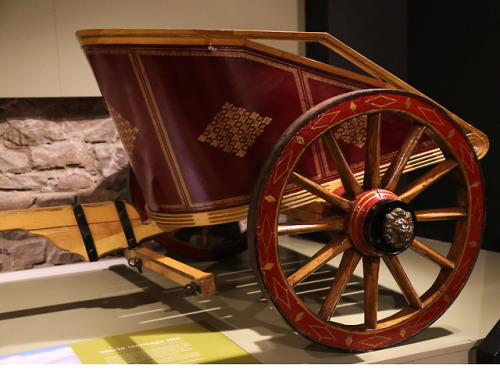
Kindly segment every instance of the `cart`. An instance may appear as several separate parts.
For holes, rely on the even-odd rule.
[[[2,212],[0,230],[21,228],[49,238],[57,245],[93,262],[109,252],[123,250],[131,265],[149,268],[186,286],[186,291],[204,295],[216,292],[214,276],[138,245],[141,241],[155,237],[169,247],[193,258],[220,259],[243,251],[246,242],[262,292],[292,328],[315,343],[349,351],[367,351],[391,346],[414,336],[439,318],[457,297],[468,278],[480,248],[484,222],[483,180],[478,160],[488,151],[488,140],[485,135],[416,90],[326,33],[214,30],[80,30],[76,35],[90,64],[131,163],[133,201]],[[357,66],[363,74],[334,67],[265,45],[267,39],[321,43]],[[313,256],[290,262],[282,256],[295,238],[320,231],[328,238]],[[443,254],[416,238],[420,224],[444,224],[452,231],[448,252]],[[432,193],[442,179],[451,179],[454,190],[445,206],[413,207],[421,194]],[[379,285],[379,273],[388,271],[402,296],[390,311],[380,311],[378,301],[385,297]],[[359,263],[361,271],[353,290],[365,296],[361,313],[353,316],[340,313],[339,302],[354,292],[349,284]],[[425,282],[415,286],[412,265],[416,257],[431,267]],[[312,291],[309,285],[322,285]]]

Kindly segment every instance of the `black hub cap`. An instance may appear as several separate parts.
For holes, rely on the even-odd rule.
[[[367,213],[363,228],[363,232],[366,242],[375,251],[387,255],[396,255],[407,249],[411,244],[415,236],[416,218],[414,213],[408,205],[398,200],[382,200],[374,205]]]

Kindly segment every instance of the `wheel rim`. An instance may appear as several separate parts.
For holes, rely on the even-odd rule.
[[[249,221],[249,246],[255,255],[254,262],[260,276],[260,283],[266,295],[293,328],[311,340],[336,348],[352,351],[366,351],[390,346],[409,338],[427,327],[445,312],[461,291],[471,271],[480,246],[484,217],[482,175],[475,154],[464,134],[444,111],[427,99],[404,92],[385,90],[371,90],[351,93],[327,101],[305,115],[289,128],[268,158],[253,196]],[[366,242],[359,230],[373,221],[368,212],[353,212],[360,205],[359,198],[371,198],[377,193],[386,193],[373,205],[397,201],[412,216],[410,220],[418,226],[429,221],[442,221],[453,226],[454,234],[448,253],[441,254],[414,237],[416,231],[410,232],[410,238],[393,251]],[[304,228],[298,231],[294,222],[278,223],[284,196],[291,186],[298,187],[335,206],[335,214],[313,222],[299,222]],[[300,159],[320,139],[326,148],[347,192],[342,196],[331,197],[331,193],[295,170],[300,167]],[[365,173],[361,184],[356,181],[334,134],[344,122],[367,114],[366,142]],[[289,271],[277,240],[285,232],[317,232],[319,227],[332,234],[332,240],[313,255]],[[413,120],[413,126],[406,131],[395,158],[381,177],[380,172],[381,119],[388,114],[395,114]],[[398,187],[399,180],[416,145],[424,134],[432,139],[444,156],[444,161],[432,166],[420,177],[405,187]],[[336,317],[335,313],[358,263],[362,263],[363,317],[359,323],[344,322]],[[456,199],[452,207],[413,211],[410,205],[422,192],[431,188],[441,177],[453,177],[456,184]],[[382,268],[380,259],[398,287],[398,292],[407,302],[383,317],[378,305],[380,291],[379,274]],[[329,265],[334,257],[341,260],[321,301],[310,303],[298,289]],[[404,265],[401,260],[419,256],[435,268],[436,276],[429,280],[423,291],[416,291]],[[334,271],[330,265],[326,272]]]

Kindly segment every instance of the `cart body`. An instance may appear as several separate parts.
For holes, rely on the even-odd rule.
[[[256,32],[169,30],[95,30],[78,32],[78,36],[115,122],[144,196],[147,213],[159,226],[168,231],[181,227],[212,225],[245,219],[255,180],[267,155],[283,133],[296,118],[323,101],[337,95],[368,88],[395,87],[383,76],[361,75],[268,47],[255,41],[259,39],[311,39],[315,35],[273,32],[263,33]],[[363,173],[366,136],[362,132],[367,119],[362,117],[344,124],[337,137],[352,171],[360,178]],[[340,185],[337,172],[326,154],[324,145],[318,143],[307,159],[302,160],[301,169],[309,177],[333,190]],[[424,138],[414,152],[408,170],[443,160],[438,149]],[[312,197],[288,189],[284,207],[295,208],[310,202]],[[393,159],[398,146],[387,139],[381,147],[382,168]],[[392,116],[383,120],[383,129],[412,123],[402,117]],[[374,103],[386,107],[392,100],[379,97]],[[398,130],[394,128],[394,134],[386,134],[398,141]]]

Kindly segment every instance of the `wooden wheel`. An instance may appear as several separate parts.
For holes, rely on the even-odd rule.
[[[471,271],[480,247],[484,219],[482,175],[474,150],[461,130],[442,109],[427,99],[407,92],[377,89],[354,92],[325,101],[299,118],[283,135],[268,158],[255,188],[249,215],[249,245],[263,291],[289,324],[297,331],[311,340],[331,347],[353,351],[366,351],[391,346],[418,333],[439,318],[458,296]],[[344,193],[334,192],[324,184],[301,173],[301,160],[319,143],[326,149],[328,163],[337,171]],[[283,221],[282,216],[288,214],[286,197],[300,190],[333,207],[327,215],[313,220]],[[352,154],[340,131],[355,119],[364,119],[364,124],[356,123],[359,134],[366,137],[363,152],[364,173],[353,173]],[[438,145],[439,163],[421,170],[418,177],[405,186],[400,179],[422,146]],[[297,234],[325,231],[331,235],[331,242],[320,246],[310,258],[285,248],[296,248]],[[447,226],[452,232],[447,250],[414,236],[424,224],[439,224]],[[446,180],[453,182],[454,194],[450,195],[449,204],[421,209],[417,201],[422,195],[435,193],[436,184]],[[392,150],[393,154],[389,160],[385,153]]]
[[[167,248],[181,255],[198,260],[221,260],[239,254],[247,249],[246,230],[237,222],[233,222],[219,225],[183,228],[158,237],[155,240]],[[143,220],[147,220],[148,216],[146,210],[144,197],[134,174],[130,170],[130,192],[134,203]]]

